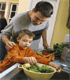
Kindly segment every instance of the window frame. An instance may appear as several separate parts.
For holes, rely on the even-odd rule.
[[[17,14],[18,4],[16,3],[10,3],[10,8],[8,21],[8,23],[10,19],[14,18],[13,17],[11,18],[11,12],[15,12],[15,15],[14,16]],[[14,5],[16,5],[17,7],[16,6],[16,11],[12,11],[13,4]]]

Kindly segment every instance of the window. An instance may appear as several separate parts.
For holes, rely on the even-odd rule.
[[[4,12],[5,13],[6,4],[4,3],[0,3],[0,11]]]
[[[11,20],[15,15],[17,11],[17,4],[11,4],[9,17],[9,23]]]

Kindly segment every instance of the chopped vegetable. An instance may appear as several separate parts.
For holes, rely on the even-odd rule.
[[[37,65],[26,67],[27,70],[30,70],[34,72],[43,73],[50,73],[54,72],[54,69],[46,67],[48,66],[46,65],[42,65],[42,67],[41,67],[36,64]]]

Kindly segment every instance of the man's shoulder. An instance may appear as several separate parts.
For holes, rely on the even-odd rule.
[[[22,21],[27,19],[28,17],[28,11],[24,12],[22,12],[17,14],[12,18],[11,22],[22,22]]]
[[[15,18],[19,18],[25,16],[28,12],[27,10],[26,12],[22,12],[17,14],[12,18],[14,19]]]

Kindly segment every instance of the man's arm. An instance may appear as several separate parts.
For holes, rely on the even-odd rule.
[[[46,36],[46,30],[44,30],[42,34],[43,44],[45,50],[47,46],[47,49],[49,47],[47,43]]]
[[[13,25],[12,24],[14,23],[10,22],[3,30],[1,30],[0,38],[6,45],[6,49],[9,50],[12,48],[14,48],[12,47],[16,44],[15,43],[10,41],[10,37],[12,36],[12,31]]]

